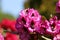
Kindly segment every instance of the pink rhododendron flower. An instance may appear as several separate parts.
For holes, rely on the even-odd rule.
[[[31,9],[29,9],[28,17],[32,17],[31,18],[40,16],[37,10]]]
[[[59,33],[60,27],[60,21],[58,21],[56,16],[50,19],[50,25],[48,29],[46,30],[49,32],[53,35],[57,35],[55,34]]]
[[[51,25],[57,21],[57,16],[53,16],[55,17],[50,18],[50,20],[49,20]]]
[[[23,24],[19,24],[17,21],[16,27],[19,33],[20,37],[21,40],[29,40],[30,38],[29,32],[27,30],[24,26]]]
[[[60,33],[56,35],[55,35],[53,39],[54,40],[60,40]]]
[[[27,16],[29,12],[29,8],[24,10],[23,9],[20,13],[20,16],[24,16],[23,17]]]
[[[59,25],[60,27],[60,23],[57,19],[56,17],[55,20],[52,21],[54,21],[52,25],[51,23],[52,29],[52,33],[55,34],[59,32],[60,28]]]
[[[41,26],[42,29],[40,30],[44,29],[43,30],[42,32],[47,33],[49,34],[51,31],[51,29],[50,24],[48,20],[43,20]]]
[[[30,39],[30,33],[33,32],[31,33],[38,32],[39,34],[40,30],[40,24],[39,24],[41,21],[41,15],[39,15],[39,14],[36,10],[32,9],[26,9],[22,11],[21,10],[20,15],[17,20],[16,27],[20,35],[21,40],[28,40]],[[23,39],[23,38],[24,38],[25,39]]]

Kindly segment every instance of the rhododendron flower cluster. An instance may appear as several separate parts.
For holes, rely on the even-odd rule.
[[[35,31],[39,33],[40,33],[40,29],[41,23],[40,25],[41,19],[41,15],[38,15],[40,14],[36,11],[38,10],[30,9],[24,9],[26,10],[22,10],[20,13],[20,15],[18,19],[17,20],[16,27],[18,31],[21,36],[20,35],[21,40],[25,40],[29,40],[30,36],[30,35],[28,34],[33,33],[34,35]],[[23,39],[23,38],[24,38],[25,39]]]
[[[60,40],[59,38],[60,36],[57,35],[60,35],[60,20],[58,20],[58,16],[51,17],[49,20],[45,19],[39,14],[37,10],[33,9],[34,8],[30,9],[29,8],[21,11],[19,16],[16,21],[16,28],[20,36],[20,39],[23,40],[30,40],[31,39],[31,35],[36,35],[32,37],[35,38],[33,40],[38,40],[38,36],[39,35],[40,35],[43,34],[41,35],[47,34],[52,36],[53,38],[53,40]],[[60,4],[60,0],[58,4],[57,3],[58,6],[58,8]],[[60,13],[60,9],[59,9],[59,13]],[[56,8],[56,10],[57,10],[57,9]],[[38,35],[37,35],[37,34],[38,34]],[[37,38],[37,39],[36,39],[36,38]]]

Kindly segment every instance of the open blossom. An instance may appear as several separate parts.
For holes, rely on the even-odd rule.
[[[0,32],[0,40],[4,40],[4,38]]]
[[[30,33],[33,32],[31,33],[38,32],[39,34],[40,30],[40,24],[39,24],[41,21],[41,15],[38,15],[40,14],[36,11],[38,10],[30,9],[24,9],[26,10],[22,10],[20,13],[20,16],[18,18],[16,22],[16,27],[20,35],[21,40],[29,40],[30,38]]]
[[[52,33],[55,34],[59,33],[60,29],[60,21],[56,19],[51,26],[52,26]]]
[[[55,17],[50,18],[50,20],[49,20],[51,25],[55,23],[57,20],[57,16],[53,16]]]
[[[50,18],[49,23],[50,27],[49,25],[49,28],[46,30],[52,34],[55,33],[57,33],[57,26],[56,25],[57,21],[57,17],[55,16],[52,18]]]
[[[49,32],[53,35],[55,35],[60,32],[60,21],[56,19],[58,18],[55,16],[54,17],[50,19],[50,21],[49,25],[50,25],[48,29],[47,28],[47,32]]]
[[[20,12],[20,16],[24,16],[22,17],[28,16],[29,8],[21,11]]]
[[[59,33],[55,35],[53,39],[54,40],[60,40],[60,33]]]
[[[31,18],[35,17],[39,17],[40,16],[41,17],[38,12],[38,11],[33,9],[29,9],[29,12],[28,17],[32,17]]]
[[[56,24],[56,28],[55,29],[57,33],[56,35],[55,33],[53,40],[60,40],[60,20],[58,20]]]
[[[27,26],[29,31],[32,32],[36,31],[40,31],[40,26],[42,25],[39,24],[41,19],[37,17],[38,18],[32,18],[27,22],[26,26]]]
[[[27,30],[24,26],[23,24],[19,24],[17,21],[16,26],[16,27],[19,33],[20,37],[21,40],[29,40],[30,38],[29,32]]]
[[[48,20],[43,20],[41,26],[42,29],[40,30],[44,30],[42,32],[46,33],[50,33],[51,31],[50,24]]]

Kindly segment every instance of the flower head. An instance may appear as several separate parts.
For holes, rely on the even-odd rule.
[[[30,33],[33,33],[34,35],[34,32],[41,32],[39,31],[40,29],[39,23],[41,22],[41,15],[38,15],[40,14],[36,11],[38,10],[30,9],[24,9],[26,10],[22,10],[20,13],[19,17],[17,18],[16,27],[20,35],[21,40],[28,40],[30,39]],[[37,28],[38,28],[38,29],[37,30]],[[25,39],[23,39],[23,38],[24,38]]]
[[[58,21],[56,16],[50,19],[49,28],[46,30],[49,32],[53,35],[57,35],[55,34],[59,33],[60,29],[60,21]]]

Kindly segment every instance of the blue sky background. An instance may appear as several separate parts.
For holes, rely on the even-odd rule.
[[[20,12],[23,8],[24,10],[24,4],[25,0],[2,0],[2,8],[3,12],[7,12],[11,13],[14,17],[17,17],[18,13],[19,15],[19,10]]]

